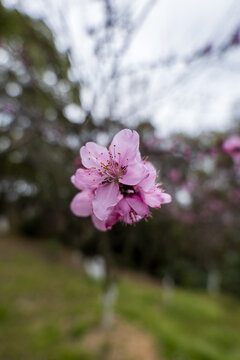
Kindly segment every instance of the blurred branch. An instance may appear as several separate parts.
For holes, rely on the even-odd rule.
[[[135,22],[136,23],[133,23],[130,29],[120,50],[118,50],[114,56],[115,60],[113,64],[111,74],[111,78],[115,77],[117,71],[120,64],[120,57],[122,57],[126,52],[131,44],[133,40],[133,36],[143,25],[147,17],[155,4],[158,0],[148,0],[142,11]]]
[[[135,38],[136,33],[141,29],[158,0],[146,0],[139,14],[135,20],[131,13],[131,8],[128,3],[127,6],[117,7],[115,2],[111,0],[105,0],[101,3],[103,6],[103,15],[104,19],[101,24],[88,29],[88,34],[93,38],[93,47],[95,50],[92,55],[96,64],[95,73],[92,79],[89,80],[77,61],[74,55],[72,46],[73,42],[72,35],[67,16],[70,3],[66,0],[61,1],[56,8],[46,0],[42,0],[46,8],[52,7],[51,11],[58,16],[57,26],[57,30],[65,40],[67,47],[67,53],[73,68],[76,72],[75,77],[78,83],[78,87],[83,86],[88,86],[91,94],[91,105],[88,106],[93,116],[98,117],[95,110],[103,103],[107,108],[105,117],[114,118],[114,111],[117,103],[124,102],[127,95],[123,95],[120,90],[120,80],[124,77],[129,79],[129,89],[134,75],[138,80],[143,75],[150,78],[152,72],[164,69],[173,68],[181,63],[186,66],[187,71],[177,76],[175,80],[165,88],[150,94],[147,102],[146,99],[146,86],[143,87],[142,96],[134,105],[130,104],[127,112],[121,116],[120,120],[127,118],[140,113],[143,109],[147,109],[165,99],[175,91],[176,87],[197,76],[196,71],[202,69],[201,61],[206,67],[207,63],[219,60],[232,48],[240,46],[240,26],[235,24],[233,29],[227,39],[222,36],[223,23],[229,22],[229,18],[235,13],[239,12],[239,2],[234,0],[230,4],[228,9],[215,28],[214,32],[208,41],[192,53],[181,56],[174,54],[141,64],[137,64],[133,67],[126,68],[122,68],[122,63],[127,52]],[[118,35],[124,39],[118,44]],[[75,9],[80,11],[80,6]],[[119,93],[121,97],[119,100]]]
[[[100,86],[100,90],[99,94],[95,94],[94,98],[93,107],[96,106],[97,102],[101,101],[101,98],[105,95],[108,88],[112,81],[118,78],[117,73],[118,75],[120,65],[124,55],[130,46],[133,40],[135,34],[143,25],[147,17],[155,4],[159,0],[150,0],[146,2],[146,3],[136,21],[132,24],[128,30],[122,45],[121,48],[111,55],[112,59],[111,69],[108,75],[102,78],[102,81]],[[109,106],[109,116],[112,116],[112,111],[111,110],[114,104],[116,95],[112,94],[112,98],[110,99]],[[108,23],[109,22],[113,23],[111,19],[108,19]],[[115,89],[119,86],[115,83]],[[108,15],[111,16],[111,12],[109,12]]]

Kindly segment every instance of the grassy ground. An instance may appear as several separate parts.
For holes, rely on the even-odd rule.
[[[85,336],[95,329],[101,318],[101,286],[75,270],[62,264],[57,261],[47,260],[37,254],[27,250],[23,247],[11,250],[6,243],[0,250],[0,359],[9,360],[105,360],[105,354],[94,354],[83,346]],[[145,281],[122,277],[119,283],[119,296],[116,310],[119,317],[133,323],[151,335],[164,359],[179,360],[240,360],[240,303],[230,298],[220,297],[211,298],[203,293],[190,292],[179,290],[174,291],[165,301],[160,287]]]
[[[166,359],[179,360],[240,360],[240,303],[232,299],[221,297],[210,298],[207,294],[201,293],[177,290],[172,294],[167,303],[163,301],[162,293],[160,288],[140,284],[129,281],[122,281],[120,288],[120,296],[118,304],[118,311],[128,319],[140,324],[152,334],[155,338]]]
[[[5,256],[1,253],[0,275],[0,359],[9,360],[41,360],[72,360],[79,359],[84,360],[93,359],[81,347],[78,340],[85,332],[99,320],[100,311],[99,286],[85,277],[70,269],[64,267],[60,264],[50,262],[28,252],[13,253]]]

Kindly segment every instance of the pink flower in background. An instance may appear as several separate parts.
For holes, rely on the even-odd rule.
[[[169,172],[169,176],[172,182],[176,183],[180,181],[182,177],[182,173],[177,169],[173,169]]]
[[[221,213],[225,210],[225,206],[223,201],[216,199],[211,199],[208,204],[209,209],[213,212],[216,213]]]
[[[224,142],[222,147],[225,152],[231,156],[236,164],[240,164],[240,136],[236,135],[234,135],[230,137]]]
[[[136,131],[125,129],[116,134],[111,143],[108,149],[93,142],[89,142],[80,149],[81,160],[84,168],[79,168],[72,177],[71,180],[75,187],[82,191],[74,197],[71,203],[71,210],[77,216],[84,217],[91,216],[94,224],[97,229],[104,231],[111,228],[118,220],[128,224],[136,222],[150,214],[148,206],[153,207],[159,207],[163,204],[171,202],[171,196],[165,193],[155,181],[157,176],[156,171],[151,163],[142,160],[139,150],[139,136]]]
[[[214,147],[209,149],[209,153],[211,156],[215,156],[219,154],[220,152],[220,150],[219,149],[215,147],[214,149]]]
[[[75,167],[78,168],[82,166],[82,162],[80,157],[77,157],[74,162]]]
[[[194,192],[195,188],[195,184],[191,181],[187,181],[184,185],[184,188],[191,194]]]

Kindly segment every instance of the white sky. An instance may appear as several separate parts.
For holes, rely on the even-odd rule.
[[[191,66],[191,70],[179,61],[174,66],[160,69],[152,72],[146,77],[150,80],[146,93],[134,91],[130,96],[126,96],[126,84],[123,80],[120,85],[119,102],[119,107],[115,107],[114,114],[125,116],[125,109],[131,108],[131,103],[140,104],[137,112],[128,120],[128,124],[137,118],[145,116],[152,118],[161,136],[178,130],[196,133],[210,129],[221,130],[230,124],[233,105],[240,97],[240,49],[234,49],[221,59],[204,59]],[[176,55],[180,58],[193,54],[196,50],[205,46],[208,42],[212,42],[216,45],[224,42],[240,22],[240,0],[157,0],[142,26],[135,34],[130,46],[121,64],[123,69],[160,58]],[[82,87],[82,100],[84,105],[91,108],[93,99],[93,91],[99,91],[102,74],[106,69],[97,67],[93,52],[93,43],[90,36],[86,35],[86,28],[102,22],[102,12],[101,1],[93,0],[52,0],[40,1],[22,0],[23,8],[30,14],[34,16],[43,15],[55,32],[57,42],[60,47],[65,43],[66,37],[58,29],[56,10],[65,1],[65,16],[70,29],[71,42],[75,61],[75,75],[80,71],[85,74],[89,84]],[[109,97],[114,89],[110,86],[95,108],[95,116],[100,118],[107,114]],[[147,0],[129,1],[125,0],[115,0],[120,7],[127,3],[136,19]],[[18,1],[10,0],[5,0],[4,4],[13,5]],[[184,77],[176,85],[172,86],[178,77]],[[143,94],[146,106],[141,106]]]

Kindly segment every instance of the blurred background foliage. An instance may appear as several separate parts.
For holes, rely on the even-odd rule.
[[[0,205],[1,223],[8,221],[12,232],[25,234],[31,238],[50,239],[80,250],[89,255],[102,253],[99,245],[102,234],[94,229],[89,219],[76,218],[69,210],[69,204],[76,191],[70,182],[70,177],[81,164],[79,156],[79,148],[87,141],[94,141],[108,144],[115,133],[124,126],[122,122],[106,117],[102,122],[96,121],[90,111],[81,113],[81,83],[75,82],[70,75],[71,66],[68,54],[57,50],[52,33],[43,21],[31,18],[15,10],[6,9],[0,2]],[[149,155],[149,158],[160,171],[160,180],[165,188],[173,197],[173,203],[157,211],[153,211],[152,217],[147,223],[143,221],[135,227],[116,225],[109,234],[108,238],[114,260],[118,266],[146,272],[162,280],[170,279],[178,285],[189,287],[206,287],[211,291],[225,290],[240,297],[240,225],[239,221],[240,209],[240,172],[232,157],[222,151],[223,141],[232,133],[240,133],[239,119],[236,119],[228,133],[208,133],[200,137],[191,137],[183,134],[173,135],[163,139],[158,137],[149,118],[133,126],[141,135],[141,150],[143,155]],[[82,114],[83,118],[80,123],[73,118],[69,119],[69,105],[76,114]]]

